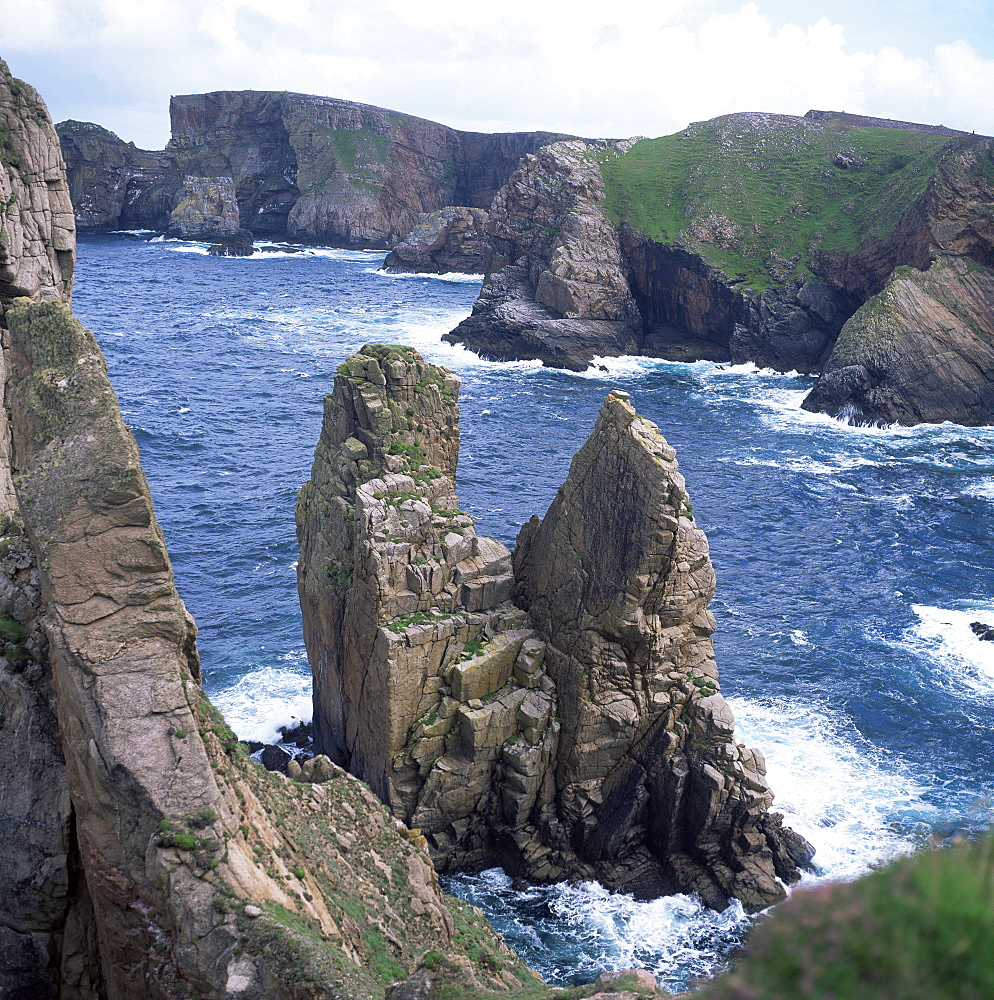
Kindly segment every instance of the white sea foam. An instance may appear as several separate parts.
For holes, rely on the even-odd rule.
[[[846,718],[823,707],[790,699],[763,701],[731,699],[739,741],[761,749],[766,759],[769,782],[776,795],[775,808],[785,814],[786,823],[809,840],[816,847],[817,876],[806,876],[805,882],[854,879],[882,861],[913,849],[922,835],[923,824],[934,817],[934,808],[923,798],[926,791],[899,763],[892,761],[859,734]]]
[[[271,743],[279,739],[281,726],[291,727],[299,722],[308,722],[312,719],[311,677],[309,672],[301,672],[300,661],[304,659],[304,654],[288,654],[286,666],[263,667],[246,673],[233,685],[211,693],[211,698],[240,739]]]
[[[671,989],[683,990],[693,978],[714,976],[725,968],[727,954],[739,943],[750,920],[736,901],[721,914],[706,908],[693,896],[677,895],[641,902],[628,895],[611,893],[595,882],[530,887],[520,893],[511,889],[511,879],[498,868],[445,880],[446,888],[480,906],[531,966],[553,983],[592,981],[604,969],[645,967]]]
[[[380,277],[392,279],[431,279],[454,283],[481,284],[484,277],[482,274],[470,274],[459,272],[431,273],[423,272],[392,272],[386,271],[381,268],[367,268],[364,273],[372,274]]]
[[[914,604],[912,609],[919,619],[918,623],[906,630],[900,643],[918,654],[930,658],[950,682],[949,689],[968,698],[994,695],[994,642],[981,640],[971,631],[970,624],[977,621],[994,626],[994,603],[958,609],[952,609]]]
[[[898,765],[861,736],[845,717],[819,705],[790,700],[762,701],[740,699],[732,701],[740,741],[761,748],[766,758],[770,783],[776,793],[775,808],[785,814],[786,823],[815,845],[817,872],[803,876],[802,884],[855,878],[887,859],[915,849],[935,811],[924,799],[925,790]],[[646,966],[671,990],[685,990],[693,979],[719,974],[752,921],[736,901],[721,915],[703,907],[695,897],[678,895],[645,902],[609,892],[596,883],[564,884],[513,891],[510,879],[499,869],[447,879],[447,888],[481,906],[530,964],[554,983],[589,980],[605,969]],[[803,632],[796,629],[789,638],[806,642]]]
[[[967,495],[977,497],[986,500],[994,501],[994,476],[990,476],[979,480],[967,486],[963,491]]]

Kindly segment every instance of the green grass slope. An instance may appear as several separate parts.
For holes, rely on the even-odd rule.
[[[979,1000],[994,996],[994,845],[989,834],[981,843],[931,851],[906,858],[851,884],[832,884],[797,893],[758,925],[736,970],[697,993],[697,1000]]]
[[[889,128],[851,127],[787,116],[753,113],[732,115],[694,124],[678,134],[638,142],[625,153],[598,152],[606,188],[605,210],[614,225],[626,224],[662,244],[678,244],[701,255],[710,263],[748,288],[763,291],[770,285],[810,276],[819,256],[834,252],[855,252],[866,240],[888,238],[903,213],[924,191],[951,140],[944,136]]]

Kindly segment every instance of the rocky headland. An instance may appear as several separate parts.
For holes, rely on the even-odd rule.
[[[523,155],[563,136],[544,132],[495,134],[464,132],[405,114],[343,100],[284,92],[223,92],[173,97],[170,103],[172,137],[163,152],[140,151],[100,126],[68,121],[57,126],[63,144],[78,226],[82,231],[129,228],[182,229],[193,198],[201,217],[190,232],[204,231],[208,240],[211,225],[227,230],[245,229],[255,236],[365,248],[392,248],[414,230],[421,214],[455,206],[485,209]]]
[[[420,830],[438,869],[451,871],[498,860],[514,873],[542,882],[585,877],[646,897],[696,890],[709,905],[723,909],[733,896],[755,911],[780,899],[812,851],[769,810],[772,800],[761,753],[735,743],[733,717],[720,693],[711,640],[714,573],[672,450],[654,425],[638,416],[623,393],[611,393],[547,516],[524,526],[513,555],[498,541],[477,535],[472,517],[460,511],[454,485],[458,448],[458,379],[403,346],[369,345],[341,365],[330,395],[310,481],[302,488],[298,505],[299,583],[307,647],[315,678],[316,749],[366,781],[406,826]]]
[[[677,135],[626,143],[560,142],[524,159],[490,206],[488,274],[473,313],[446,338],[493,358],[538,358],[548,365],[582,370],[597,356],[637,353],[677,360],[748,362],[785,371],[837,373],[807,401],[809,407],[871,423],[953,420],[970,424],[994,423],[989,376],[991,341],[985,322],[921,314],[913,321],[884,289],[907,268],[933,272],[927,295],[960,301],[961,275],[943,262],[958,258],[971,276],[968,313],[991,312],[986,280],[994,259],[994,140],[938,127],[812,111],[804,117],[741,113],[695,124]],[[871,342],[855,347],[866,327],[856,311],[865,305],[896,329],[911,325],[884,356]],[[936,360],[922,383],[911,370],[923,366],[908,355],[930,339],[925,355]],[[853,366],[854,351],[874,355]]]

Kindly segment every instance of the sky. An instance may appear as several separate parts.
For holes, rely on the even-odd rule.
[[[467,130],[508,131],[543,129],[594,137],[669,134],[697,121],[740,110],[802,115],[811,108],[855,112],[994,134],[994,0],[751,0],[391,0],[6,0],[0,13],[0,54],[15,75],[38,88],[56,122],[69,118],[99,123],[143,148],[162,149],[169,136],[169,95],[221,90],[285,90],[339,97],[401,111]]]

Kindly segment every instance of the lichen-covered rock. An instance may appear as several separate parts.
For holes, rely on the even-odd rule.
[[[751,911],[772,904],[811,856],[811,848],[767,811],[772,801],[761,754],[734,743],[732,714],[718,692],[711,638],[715,623],[707,608],[715,584],[704,535],[695,525],[674,452],[651,423],[641,419],[619,393],[610,396],[546,518],[524,526],[513,559],[501,543],[476,536],[472,518],[460,513],[452,488],[458,449],[457,380],[407,348],[372,344],[339,368],[309,482],[302,488],[298,507],[299,581],[308,650],[315,676],[315,727],[319,749],[368,782],[400,820],[422,832],[437,866],[447,871],[494,860],[533,879],[598,878],[613,888],[650,895],[693,890],[718,909],[737,896]]]
[[[315,676],[315,737],[318,748],[368,782],[400,819],[427,837],[440,867],[456,867],[487,857],[506,799],[517,793],[502,778],[503,752],[526,728],[540,745],[553,739],[552,699],[519,683],[513,675],[525,642],[535,636],[524,615],[510,603],[513,589],[510,554],[500,542],[477,536],[472,518],[459,511],[453,485],[458,451],[458,378],[424,361],[413,349],[375,344],[364,348],[339,367],[310,481],[301,490],[297,516],[301,551],[298,573],[307,645]],[[538,669],[532,649],[525,658],[533,675]]]
[[[482,209],[450,206],[423,215],[405,240],[394,247],[384,260],[383,269],[389,272],[446,273],[482,274],[485,269],[487,212]]]
[[[802,405],[807,409],[839,416],[857,423],[881,424],[953,421],[969,425],[994,424],[994,321],[990,307],[994,299],[994,272],[968,259],[940,255],[927,271],[907,267],[896,270],[886,288],[863,305],[845,324],[821,378]]]
[[[635,351],[641,326],[637,306],[630,295],[618,235],[603,213],[604,184],[590,153],[609,144],[584,139],[559,142],[525,157],[491,204],[487,230],[491,250],[484,284],[472,314],[443,339],[464,344],[486,357],[539,359],[550,366],[584,370],[595,355],[617,355]]]

